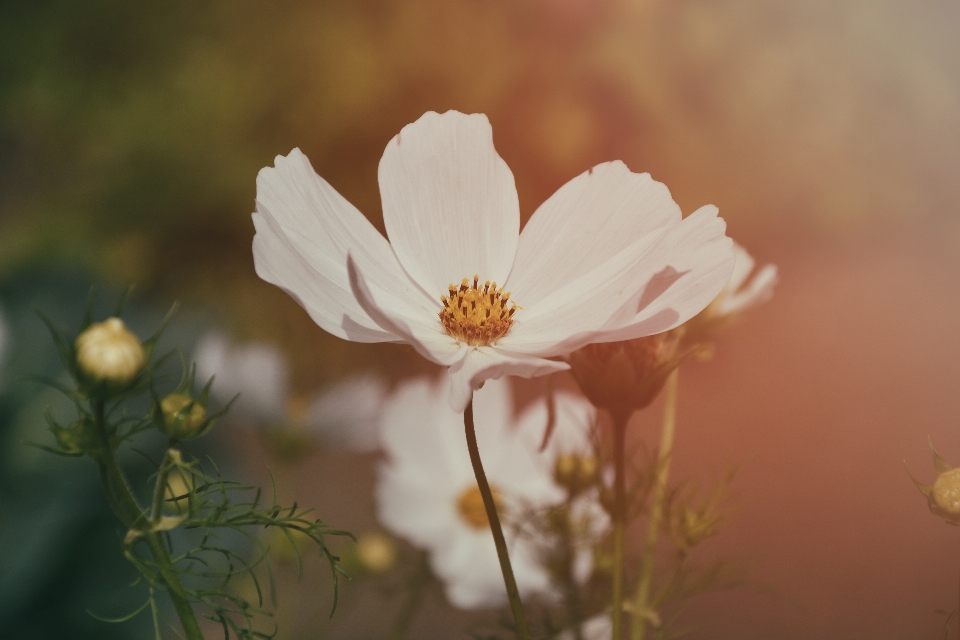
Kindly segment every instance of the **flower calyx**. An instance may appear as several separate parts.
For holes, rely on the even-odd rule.
[[[685,346],[682,340],[683,332],[677,329],[628,341],[590,344],[574,352],[567,357],[573,375],[584,394],[594,406],[608,410],[612,415],[627,417],[634,412],[650,405],[663,387],[669,374],[687,358],[702,351],[702,345]]]

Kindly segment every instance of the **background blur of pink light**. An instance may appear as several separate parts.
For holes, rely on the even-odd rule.
[[[451,0],[326,2],[288,1],[177,3],[158,9],[117,2],[0,6],[0,156],[0,273],[41,261],[83,265],[115,283],[137,282],[142,291],[221,311],[239,339],[267,339],[287,350],[296,388],[304,392],[358,370],[374,368],[393,378],[431,369],[403,348],[348,344],[325,335],[287,295],[255,278],[250,250],[256,172],[298,145],[317,170],[382,229],[375,169],[387,140],[426,110],[484,111],[492,122],[496,146],[515,174],[524,220],[555,188],[596,163],[617,158],[667,184],[686,214],[707,202],[718,205],[732,235],[762,262],[778,263],[781,279],[774,299],[731,329],[712,361],[683,367],[676,473],[707,483],[738,462],[737,515],[708,549],[711,555],[748,560],[754,591],[730,591],[693,600],[682,617],[695,638],[935,638],[944,618],[934,610],[956,607],[960,560],[958,532],[930,515],[902,462],[923,482],[933,479],[927,436],[947,460],[960,463],[960,251],[960,5],[901,0],[781,1]],[[374,526],[369,490],[372,459],[348,462],[325,453],[308,460],[299,472],[296,499],[314,504],[326,520],[350,530]],[[341,639],[381,633],[358,601],[332,633]],[[452,612],[421,615],[411,637],[448,637]],[[265,461],[242,437],[231,446],[258,474]],[[655,439],[657,408],[638,418],[634,438]]]

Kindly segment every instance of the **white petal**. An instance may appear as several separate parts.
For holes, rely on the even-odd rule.
[[[409,305],[407,299],[389,295],[381,290],[372,290],[352,257],[352,253],[347,255],[347,263],[349,282],[354,295],[362,308],[382,329],[412,345],[422,356],[435,363],[448,366],[462,360],[464,355],[462,347],[451,337],[445,333],[436,313],[429,312],[425,313],[416,303]]]
[[[379,166],[379,179],[386,230],[394,251],[408,273],[431,295],[437,298],[446,291],[449,284],[479,275],[481,280],[505,281],[513,264],[519,231],[519,206],[512,173],[494,149],[491,128],[485,115],[450,111],[443,114],[429,112],[402,130],[387,146]]]
[[[381,378],[367,374],[348,378],[322,390],[314,399],[308,411],[306,425],[321,436],[325,442],[357,452],[374,451],[378,446],[377,424],[382,404],[387,391],[386,384]]]
[[[547,360],[541,358],[520,354],[511,354],[493,347],[482,347],[469,350],[465,358],[454,364],[448,369],[449,385],[449,402],[452,409],[462,413],[471,399],[474,391],[486,380],[499,378],[505,375],[515,375],[526,378],[531,378],[569,369],[569,365],[563,362]]]
[[[346,266],[346,256],[349,251],[374,285],[425,309],[439,308],[439,299],[433,302],[407,277],[386,240],[363,215],[314,172],[307,158],[296,148],[287,156],[277,156],[274,167],[263,168],[257,178],[257,211],[253,216],[257,233],[254,239],[254,259],[258,275],[290,293],[323,329],[341,338],[366,342],[393,341],[397,338],[384,331],[364,312],[351,293]]]
[[[776,265],[768,264],[763,267],[752,279],[746,287],[738,290],[733,290],[725,295],[721,294],[718,307],[718,313],[725,315],[741,312],[767,301],[772,297],[774,287],[778,280]]]
[[[734,241],[734,251],[735,257],[734,268],[730,279],[724,288],[725,291],[732,292],[736,292],[742,287],[753,270],[756,262],[746,249]]]
[[[628,247],[639,238],[678,223],[681,218],[680,208],[672,199],[666,186],[651,179],[650,174],[634,174],[619,160],[598,165],[568,182],[539,207],[525,226],[520,237],[515,264],[506,286],[520,306],[530,307],[575,279],[596,269],[611,256]]]
[[[729,280],[734,264],[733,241],[725,235],[725,221],[717,216],[717,208],[709,204],[699,209],[665,234],[636,270],[638,280],[647,283],[638,298],[627,305],[617,317],[613,318],[602,336],[598,337],[599,342],[628,340],[665,331],[682,324],[705,308],[718,294]]]
[[[608,326],[610,319],[638,296],[644,284],[636,275],[644,258],[655,247],[667,231],[660,229],[640,238],[616,254],[607,255],[607,259],[591,270],[532,305],[526,305],[519,295],[513,297],[522,308],[513,316],[514,323],[506,336],[497,342],[497,348],[510,353],[523,353],[542,356],[562,355],[591,342]]]

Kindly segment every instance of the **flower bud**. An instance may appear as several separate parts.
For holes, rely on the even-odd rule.
[[[558,484],[574,494],[586,489],[593,485],[597,478],[598,470],[598,463],[596,458],[592,456],[585,456],[571,453],[559,455],[555,463],[554,472],[554,479]]]
[[[954,468],[939,474],[933,485],[930,498],[937,507],[950,517],[955,518],[960,518],[960,468]]]
[[[137,336],[128,330],[120,318],[112,317],[102,322],[92,324],[78,336],[75,343],[76,359],[81,372],[96,381],[124,385],[132,382],[143,369],[146,359],[143,347]]]
[[[172,438],[181,439],[189,439],[201,435],[207,425],[206,416],[206,409],[201,403],[185,393],[174,392],[161,399],[160,406],[163,418],[164,432]]]
[[[396,541],[392,537],[380,532],[370,532],[360,536],[356,544],[356,558],[359,564],[368,574],[381,574],[392,568],[396,563],[398,555],[398,549]]]
[[[95,435],[90,430],[91,425],[88,421],[78,420],[67,427],[51,426],[51,430],[59,446],[61,452],[68,455],[79,455],[92,450],[96,447]]]
[[[568,358],[572,373],[582,391],[594,406],[606,409],[615,415],[628,416],[635,410],[645,408],[657,397],[671,371],[678,366],[687,354],[680,352],[680,334],[677,330],[623,342],[592,344],[572,353]]]

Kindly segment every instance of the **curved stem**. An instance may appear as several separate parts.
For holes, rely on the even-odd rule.
[[[619,640],[622,636],[623,591],[624,573],[624,541],[626,521],[625,476],[625,439],[626,427],[630,413],[626,413],[613,415],[614,423],[614,457],[615,469],[614,492],[613,535],[614,554],[613,563],[611,620],[612,624],[612,639]]]
[[[161,578],[165,584],[186,636],[187,640],[204,640],[200,628],[160,534],[151,529],[149,520],[137,501],[116,461],[107,430],[105,414],[105,403],[96,399],[92,404],[101,451],[98,461],[101,468],[101,476],[112,505],[118,510],[118,515],[127,527],[141,529]]]
[[[641,573],[632,610],[631,640],[645,640],[649,617],[649,611],[657,540],[663,516],[663,508],[667,490],[667,485],[672,454],[676,419],[676,410],[678,390],[678,369],[673,369],[667,380],[664,414],[658,454],[654,491],[654,502],[651,510],[643,556]]]
[[[469,453],[479,490],[481,494],[495,544],[499,561],[516,627],[516,631],[520,640],[532,640],[526,621],[519,592],[510,561],[506,544],[493,496],[482,466],[477,443],[474,422],[472,397],[464,413],[464,420],[466,437]]]

